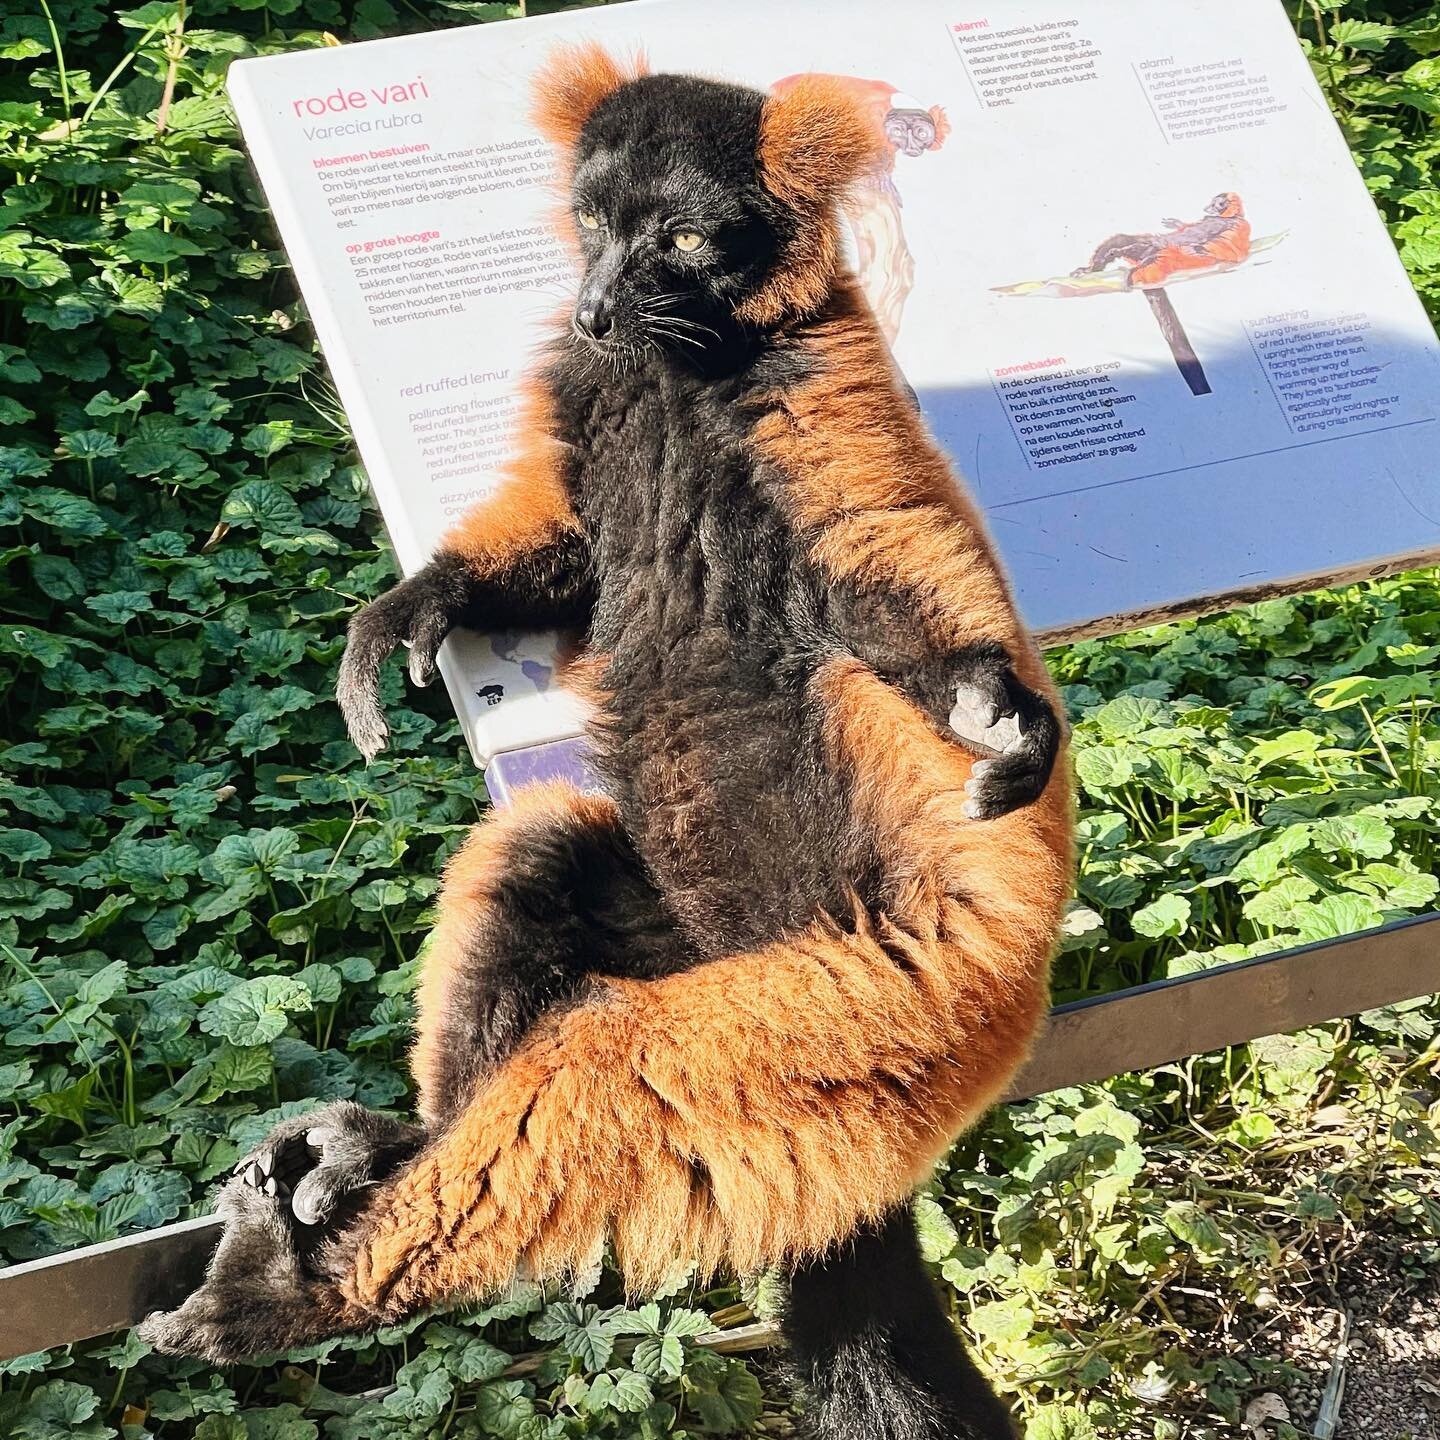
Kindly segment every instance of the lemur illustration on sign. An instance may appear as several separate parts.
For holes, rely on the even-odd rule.
[[[900,332],[905,304],[914,286],[915,263],[907,242],[902,219],[902,200],[895,174],[899,157],[914,159],[940,149],[951,129],[945,110],[936,104],[927,108],[885,81],[838,75],[824,77],[844,89],[855,99],[876,129],[880,142],[873,165],[852,185],[840,203],[856,245],[856,280],[888,343],[893,345]],[[791,75],[775,83],[771,94],[782,97],[789,86],[811,80],[809,75]]]
[[[1243,263],[1250,256],[1251,232],[1240,195],[1225,191],[1211,198],[1200,221],[1188,222],[1173,218],[1165,219],[1162,233],[1114,234],[1099,245],[1088,263],[1072,272],[1078,277],[1100,273],[1119,261],[1127,267],[1122,274],[1126,289],[1163,284],[1179,271],[1193,271]]]
[[[908,1199],[938,1157],[1004,1090],[1046,1011],[1049,962],[1071,878],[1071,809],[1056,691],[1014,605],[981,520],[904,390],[874,316],[840,262],[839,203],[879,163],[874,118],[833,78],[796,79],[780,94],[624,66],[593,45],[556,53],[538,83],[537,116],[562,153],[581,277],[578,300],[528,378],[520,450],[499,487],[458,522],[429,564],[354,618],[338,691],[354,742],[372,756],[388,738],[377,694],[381,664],[406,641],[412,679],[424,683],[451,628],[565,627],[582,637],[565,681],[589,691],[600,793],[537,783],[476,829],[448,864],[417,1000],[417,1127],[342,1102],[285,1122],[243,1162],[218,1199],[227,1226],[204,1283],[178,1310],[149,1318],[140,1333],[158,1349],[224,1361],[383,1325],[439,1303],[494,1293],[522,1274],[549,1282],[585,1271],[607,1244],[628,1286],[644,1292],[688,1260],[701,1275],[782,1266],[790,1283],[785,1328],[814,1426],[823,1437],[1009,1437],[1009,1414],[966,1355],[920,1260]]]
[[[1008,296],[1069,299],[1138,291],[1143,295],[1170,350],[1180,375],[1196,397],[1212,393],[1210,382],[1167,291],[1176,284],[1236,270],[1285,240],[1285,232],[1254,239],[1241,196],[1228,190],[1213,196],[1196,222],[1167,218],[1163,232],[1115,233],[1099,244],[1088,262],[1063,275],[993,287],[995,293]]]

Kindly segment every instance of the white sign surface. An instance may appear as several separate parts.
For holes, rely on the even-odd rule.
[[[858,191],[846,214],[860,279],[933,426],[985,506],[1029,622],[1041,631],[1075,633],[1113,616],[1147,616],[1200,599],[1418,558],[1440,547],[1440,349],[1278,3],[1264,0],[913,0],[878,11],[872,0],[774,4],[764,0],[636,0],[630,4],[236,63],[230,91],[404,570],[422,566],[446,526],[486,490],[507,445],[516,381],[541,330],[574,293],[570,262],[549,228],[556,200],[550,154],[526,121],[529,77],[557,41],[593,36],[621,53],[644,49],[652,66],[771,86],[812,69],[849,77],[891,142],[889,160]],[[576,732],[582,717],[552,680],[544,636],[452,637],[441,666],[477,757]]]

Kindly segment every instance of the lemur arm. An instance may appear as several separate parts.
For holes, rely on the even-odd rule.
[[[893,589],[876,589],[837,594],[832,611],[847,650],[923,712],[938,732],[980,756],[967,789],[971,818],[989,818],[1035,799],[1046,788],[1062,734],[1055,710],[1047,696],[1021,681],[1015,670],[1015,652],[996,640],[982,640],[956,647],[939,644],[917,621],[914,598]]]
[[[1040,796],[1047,784],[1062,740],[1054,687],[1018,613],[977,507],[955,484],[947,461],[928,433],[865,304],[853,292],[841,291],[829,310],[797,338],[805,360],[805,378],[779,394],[754,430],[755,441],[779,471],[782,494],[815,563],[829,578],[829,624],[842,650],[860,660],[925,714],[938,731],[980,755],[968,788],[970,817],[990,819]]]
[[[550,398],[544,383],[532,379],[524,390],[518,425],[520,442],[496,489],[470,509],[443,537],[432,561],[353,617],[336,693],[353,742],[370,759],[383,747],[388,734],[379,700],[379,675],[385,659],[402,643],[409,647],[408,671],[413,682],[423,686],[433,677],[436,654],[445,636],[457,626],[481,629],[539,629],[583,626],[593,602],[591,556],[570,498],[565,447],[556,437]]]

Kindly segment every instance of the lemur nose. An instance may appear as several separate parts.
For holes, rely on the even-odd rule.
[[[582,301],[575,312],[575,322],[580,331],[589,338],[598,340],[604,338],[612,327],[612,317],[610,307],[602,301],[596,301]]]

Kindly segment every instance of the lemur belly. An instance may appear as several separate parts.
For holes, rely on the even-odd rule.
[[[763,943],[826,912],[846,916],[854,892],[868,888],[868,863],[837,777],[821,760],[818,708],[810,684],[825,654],[819,579],[768,495],[733,394],[713,396],[697,385],[685,392],[663,381],[640,384],[596,407],[581,511],[599,560],[600,592],[590,642],[606,659],[599,743],[602,767],[626,824],[691,940],[706,954]]]

